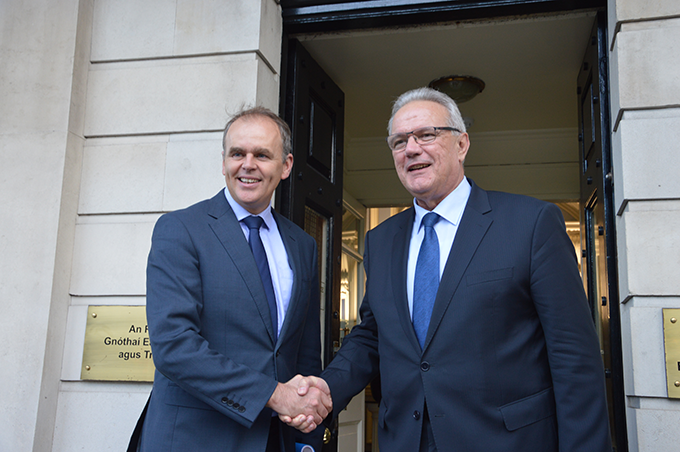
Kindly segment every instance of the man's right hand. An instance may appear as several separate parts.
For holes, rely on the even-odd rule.
[[[332,409],[332,402],[329,388],[324,380],[315,376],[304,377],[297,375],[286,383],[279,383],[267,404],[271,408],[278,414],[281,421],[296,428],[304,433],[308,433],[312,431],[319,425]]]

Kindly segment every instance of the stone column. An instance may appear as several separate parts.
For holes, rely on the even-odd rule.
[[[680,401],[667,397],[662,308],[680,308],[680,176],[680,57],[680,2],[669,0],[610,0],[608,20],[610,52],[613,171],[617,217],[618,251],[625,381],[628,407],[627,416],[630,450],[648,452],[677,449],[677,439],[680,434]]]
[[[86,72],[80,46],[78,32],[81,8],[87,9],[87,1],[69,0],[38,0],[29,2],[6,0],[0,5],[0,90],[2,98],[0,102],[0,180],[3,186],[0,195],[0,302],[2,309],[0,387],[0,451],[50,450],[58,394],[65,321],[68,304],[68,285],[80,170],[80,158],[83,141],[82,130],[83,92],[73,90],[73,86],[83,86]]]

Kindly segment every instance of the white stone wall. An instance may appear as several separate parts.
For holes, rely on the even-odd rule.
[[[676,450],[680,427],[680,400],[667,398],[662,312],[662,308],[680,308],[680,236],[677,232],[680,226],[680,102],[680,2],[669,0],[609,0],[609,26],[613,165],[620,287],[625,386],[628,406],[627,415],[630,451],[652,452]]]
[[[145,269],[152,228],[159,215],[212,196],[225,185],[221,171],[221,131],[229,116],[244,104],[265,106],[278,111],[282,13],[276,0],[30,0],[3,0],[0,4],[0,157],[1,202],[0,221],[0,301],[2,308],[0,387],[0,451],[123,451],[150,388],[150,384],[79,381],[87,305],[140,305],[145,303]]]
[[[83,86],[86,72],[82,55],[82,39],[87,39],[87,34],[78,36],[80,4],[78,0],[3,0],[0,4],[0,164],[0,307],[0,345],[0,451],[49,450],[56,409],[63,344],[63,333],[69,299],[68,286],[82,143],[82,91],[72,89],[74,85]]]
[[[185,207],[213,195],[225,185],[221,171],[221,131],[230,115],[244,104],[266,106],[276,111],[278,104],[281,33],[280,7],[272,0],[244,2],[237,0],[154,0],[142,2],[135,0],[94,0],[92,27],[91,67],[88,75],[82,168],[70,285],[72,300],[69,311],[63,371],[54,435],[53,450],[123,450],[151,387],[147,384],[79,382],[83,340],[73,340],[83,336],[88,304],[144,304],[145,268],[153,225],[161,213]]]

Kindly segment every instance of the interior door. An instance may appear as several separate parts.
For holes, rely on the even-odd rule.
[[[321,305],[322,345],[324,366],[328,364],[340,346],[340,290],[342,238],[343,193],[342,188],[344,109],[344,93],[314,60],[297,40],[287,40],[287,62],[283,117],[291,127],[293,139],[294,167],[290,177],[281,184],[278,201],[281,213],[291,219],[317,240],[319,254]],[[328,432],[324,452],[337,451],[337,426]]]
[[[580,173],[581,244],[582,252],[582,272],[594,323],[599,336],[604,365],[613,446],[615,451],[628,451],[623,378],[619,305],[616,258],[615,228],[613,206],[613,183],[611,160],[607,67],[607,47],[606,18],[604,14],[598,13],[587,46],[577,82],[579,119]]]

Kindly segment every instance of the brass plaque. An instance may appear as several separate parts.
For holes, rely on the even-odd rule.
[[[664,336],[668,395],[669,398],[680,398],[680,309],[664,308],[663,313]]]
[[[89,306],[84,344],[81,376],[81,380],[120,381],[135,381],[152,382],[154,375],[154,368],[149,340],[145,306]]]

